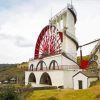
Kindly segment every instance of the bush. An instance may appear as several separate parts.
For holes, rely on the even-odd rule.
[[[11,86],[5,86],[7,87],[3,87],[0,92],[0,100],[20,100],[19,96],[18,95],[15,91],[15,88]]]
[[[37,100],[58,100],[56,97],[52,96],[50,97],[42,97]]]
[[[94,82],[90,82],[90,87],[91,87],[96,85],[96,81],[92,81]]]
[[[52,96],[50,97],[44,97],[37,99],[40,100],[58,100],[56,97]]]
[[[48,100],[57,100],[57,98],[53,96],[50,97],[46,99]]]

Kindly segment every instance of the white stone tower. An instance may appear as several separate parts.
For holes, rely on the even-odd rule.
[[[75,10],[73,6],[72,5],[68,5],[67,7],[60,11],[60,12],[50,19],[50,23],[55,26],[57,27],[58,31],[62,32],[63,34],[62,50],[62,52],[63,52],[68,56],[70,56],[72,60],[76,61],[76,56],[77,58],[76,52],[78,48],[78,44],[75,34],[75,24],[77,20],[77,15]]]

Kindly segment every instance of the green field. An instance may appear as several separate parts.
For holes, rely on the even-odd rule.
[[[88,89],[84,90],[69,90],[65,89],[61,90],[45,90],[35,91],[31,93],[28,93],[27,98],[24,100],[100,100],[100,98],[95,97],[98,95],[100,95],[100,85],[95,85],[97,86],[94,86]]]

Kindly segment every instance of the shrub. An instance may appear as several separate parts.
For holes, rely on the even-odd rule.
[[[56,97],[52,96],[50,97],[44,97],[37,99],[40,100],[58,100]]]
[[[96,85],[96,81],[92,81],[94,82],[90,82],[90,87],[91,87]]]
[[[15,91],[15,88],[11,86],[5,86],[7,87],[3,87],[0,92],[0,100],[20,100],[19,96],[18,95]]]
[[[50,97],[46,99],[48,100],[57,100],[57,98],[53,96]]]

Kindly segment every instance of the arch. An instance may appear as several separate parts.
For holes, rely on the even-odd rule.
[[[40,70],[47,69],[46,63],[43,61],[39,61],[36,67],[36,70]]]
[[[49,69],[56,70],[54,69],[59,69],[59,68],[58,64],[56,60],[53,60],[50,62]]]
[[[31,82],[37,83],[36,82],[36,78],[34,74],[35,73],[31,73],[29,76],[29,77],[28,81]]]
[[[51,79],[48,73],[46,72],[44,72],[41,76],[40,80],[40,84],[52,85]]]
[[[34,65],[32,63],[30,66],[30,70],[33,71]]]

